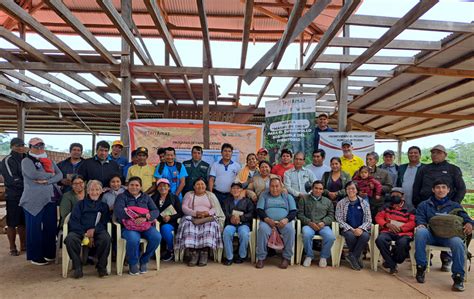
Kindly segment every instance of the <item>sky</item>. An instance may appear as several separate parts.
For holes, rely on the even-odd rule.
[[[441,0],[437,5],[420,18],[425,19],[464,22],[472,22],[474,18],[474,3],[470,1],[459,1]],[[401,17],[415,5],[419,2],[412,0],[364,0],[356,14]],[[211,50],[214,67],[223,67],[240,68],[241,42],[228,42],[212,41]],[[474,126],[456,132],[436,135],[402,143],[404,152],[410,145],[417,145],[423,148],[431,147],[441,142],[449,148],[457,142],[474,142]],[[175,40],[175,45],[185,66],[202,66],[202,41],[193,41]],[[87,150],[92,147],[92,137],[88,135],[42,135],[46,143],[60,150],[67,149],[71,142],[81,142]],[[433,32],[414,30],[406,30],[396,38],[399,39],[437,41],[450,34],[445,32]],[[299,43],[288,46],[279,68],[284,69],[299,69]],[[246,63],[247,68],[251,68],[273,44],[267,43],[249,43],[248,55]],[[379,38],[388,28],[381,28],[357,26],[351,26],[350,33],[351,37],[360,37]],[[152,55],[156,65],[164,65],[164,46],[161,39],[144,39]],[[237,77],[230,77],[216,76],[217,83],[220,87],[221,95],[226,96],[236,92]],[[267,90],[265,95],[280,95],[290,79],[286,78],[273,78]],[[76,50],[92,50],[92,48],[79,37],[65,36],[58,36]],[[38,35],[29,34],[26,41],[38,48],[45,49],[56,49]],[[241,93],[246,94],[258,94],[264,78],[257,78],[250,86],[243,82]],[[111,51],[121,51],[120,38],[99,37],[100,41]],[[391,56],[414,56],[418,51],[396,50],[382,50],[377,54]],[[376,152],[382,152],[386,149],[397,149],[397,142],[376,142]],[[395,65],[365,65],[361,68],[392,69]],[[255,103],[255,98],[242,97],[240,103],[246,105]],[[325,54],[342,54],[342,50],[337,48],[328,48]],[[337,64],[319,63],[314,67],[339,68]],[[103,84],[87,73],[85,77],[98,86]],[[14,48],[7,42],[0,38],[0,48]],[[117,136],[105,136],[97,136],[97,140],[115,140]],[[79,100],[84,100],[69,92],[57,88],[69,96]],[[67,82],[80,89],[84,88],[79,83],[70,81]],[[351,49],[351,54],[360,54],[364,49]],[[41,82],[46,82],[42,79],[28,72],[29,76]],[[275,99],[263,98],[260,107],[264,107],[266,101]],[[102,102],[106,101],[92,93],[90,95]],[[63,78],[62,74],[54,74],[59,78]],[[119,101],[120,95],[112,95]],[[25,140],[34,136],[27,134]],[[375,78],[357,78],[360,79],[372,80]],[[316,46],[312,44],[310,51]],[[48,94],[52,99],[56,98]]]

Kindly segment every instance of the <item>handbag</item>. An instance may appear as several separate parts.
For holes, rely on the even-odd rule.
[[[465,236],[463,228],[463,223],[464,219],[456,214],[459,212],[464,210],[460,208],[456,208],[447,214],[433,216],[429,221],[428,227],[435,236],[441,238],[446,238],[459,237],[464,240],[466,236]]]
[[[284,243],[277,229],[275,228],[273,228],[270,236],[267,243],[267,246],[276,250],[282,250],[284,247]]]
[[[130,218],[131,219],[123,219],[122,221],[126,229],[129,230],[141,232],[146,231],[151,228],[152,222],[148,221],[145,221],[139,224],[135,223],[135,219],[143,217],[146,218],[146,214],[149,214],[149,209],[133,206],[129,206],[131,207],[126,207],[124,208],[125,212]]]
[[[202,218],[192,217],[192,219],[191,220],[194,225],[198,225],[213,221],[215,220],[214,216],[208,216]],[[192,210],[194,210],[195,194],[193,196],[192,206]],[[211,206],[212,208],[212,203],[206,193],[207,200],[208,199]]]

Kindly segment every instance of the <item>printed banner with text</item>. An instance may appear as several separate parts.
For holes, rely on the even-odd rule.
[[[354,132],[320,132],[319,149],[323,149],[326,153],[324,164],[330,166],[330,159],[334,157],[342,157],[342,141],[347,140],[352,141],[353,150],[353,154],[361,158],[365,161],[366,154],[375,150],[375,134],[372,132]]]

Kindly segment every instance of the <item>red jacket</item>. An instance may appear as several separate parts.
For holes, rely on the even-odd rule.
[[[362,179],[359,175],[355,175],[357,176],[353,177],[353,181],[357,182],[357,187],[358,185],[359,192],[366,193],[369,198],[375,198],[375,194],[381,196],[382,192],[382,186],[380,182],[376,179],[370,176],[366,179]],[[370,188],[370,183],[374,184],[374,189]]]
[[[281,165],[283,164],[278,164],[273,166],[271,172],[273,174],[280,176],[283,181],[284,177],[284,173],[288,170],[294,167],[293,163],[290,163],[288,167],[289,168],[285,168]]]
[[[396,209],[392,207],[388,207],[378,213],[375,218],[376,223],[381,227],[380,232],[390,232],[390,230],[384,226],[385,224],[390,223],[390,220],[398,221],[404,224],[400,226],[402,231],[397,235],[402,236],[408,236],[413,237],[414,229],[416,225],[415,220],[415,215],[406,211],[408,210],[401,208]]]

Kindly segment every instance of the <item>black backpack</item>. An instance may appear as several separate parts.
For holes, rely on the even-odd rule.
[[[160,176],[162,175],[166,162],[164,163],[160,163],[158,167],[158,172]],[[178,162],[175,162],[178,174],[179,173],[180,173],[182,166],[182,164]]]

